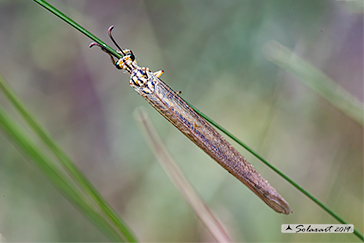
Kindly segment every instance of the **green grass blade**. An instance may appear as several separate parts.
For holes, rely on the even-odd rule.
[[[354,97],[348,92],[343,89],[326,75],[306,61],[301,58],[293,52],[279,43],[272,40],[266,47],[265,52],[266,57],[283,69],[288,71],[299,78],[301,82],[325,99],[349,117],[364,127],[364,117],[363,104]]]
[[[100,208],[105,214],[124,236],[127,241],[132,242],[137,242],[136,238],[126,224],[103,198],[88,180],[82,173],[75,165],[65,152],[55,143],[51,137],[46,131],[36,120],[26,108],[24,104],[21,101],[6,83],[0,75],[0,89],[6,96],[11,103],[35,133],[40,139],[49,149],[56,157],[67,172],[78,184],[81,188]]]
[[[10,118],[0,107],[0,127],[12,142],[17,146],[20,151],[31,159],[42,171],[45,176],[75,205],[101,230],[112,240],[125,241],[114,228],[110,226],[110,223],[89,203],[87,198],[83,192],[76,187],[70,179],[61,169],[54,165],[50,159],[45,155],[35,143],[30,140],[30,139],[15,121]]]

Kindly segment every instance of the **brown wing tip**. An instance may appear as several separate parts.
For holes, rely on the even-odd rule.
[[[286,201],[281,197],[278,197],[273,200],[272,199],[272,198],[267,199],[269,200],[264,200],[267,204],[268,205],[274,210],[279,213],[285,214],[288,215],[293,212]]]
[[[285,205],[281,207],[281,209],[280,213],[282,213],[288,215],[291,213],[293,213],[293,212],[288,205]]]
[[[254,193],[259,197],[270,207],[276,212],[288,215],[293,212],[283,197],[278,194],[271,186],[269,192],[270,193],[257,193],[257,190],[253,190]]]

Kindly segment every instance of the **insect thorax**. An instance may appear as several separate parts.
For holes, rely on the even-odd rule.
[[[130,84],[136,91],[142,95],[145,94],[150,94],[154,92],[154,86],[155,86],[153,81],[154,75],[150,72],[149,68],[143,67],[136,67],[131,71],[130,78]]]
[[[149,68],[143,67],[139,67],[136,62],[134,54],[128,49],[124,49],[126,50],[123,50],[124,57],[120,59],[116,62],[116,66],[120,69],[123,69],[130,73],[130,84],[136,91],[142,95],[147,94],[154,92],[154,87],[153,78],[156,78],[153,73],[150,72]]]

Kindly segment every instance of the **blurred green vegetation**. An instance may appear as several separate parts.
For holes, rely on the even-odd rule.
[[[140,65],[148,67],[152,70],[165,69],[163,80],[176,90],[181,90],[184,98],[236,135],[358,229],[363,229],[363,128],[302,84],[293,76],[265,58],[262,50],[269,41],[274,40],[289,48],[323,72],[354,97],[363,102],[363,14],[345,1],[199,1],[110,1],[49,1],[54,5],[107,43],[107,29],[111,24],[115,25],[114,36],[121,46],[133,50]],[[116,71],[106,55],[99,50],[87,48],[90,40],[31,1],[2,1],[0,5],[0,72],[36,116],[106,199],[129,224],[141,241],[212,241],[211,237],[157,162],[138,129],[132,115],[136,106],[146,106],[159,133],[176,160],[210,207],[223,221],[234,240],[253,242],[350,242],[358,239],[349,234],[280,234],[280,225],[284,223],[336,223],[331,217],[248,153],[233,144],[282,195],[289,203],[294,212],[291,216],[276,214],[238,181],[232,177],[166,121],[129,87],[128,75]],[[37,169],[0,133],[0,235],[9,241],[107,241],[106,237],[100,232],[55,190]],[[27,129],[3,95],[0,95],[0,105]]]

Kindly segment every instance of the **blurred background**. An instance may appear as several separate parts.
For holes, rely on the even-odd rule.
[[[358,100],[363,101],[363,4],[358,1],[292,1],[284,0],[268,1],[156,0],[150,1],[81,0],[77,1],[48,1],[109,45],[107,30],[110,25],[115,25],[114,36],[121,47],[132,49],[139,64],[154,70],[165,69],[162,79],[184,98],[242,140],[270,162],[332,209],[362,233],[363,225],[363,127],[305,86],[298,79],[265,58],[263,50],[270,41],[274,40],[289,48],[323,72]],[[166,146],[185,174],[213,212],[219,217],[234,241],[245,242],[359,242],[358,238],[351,234],[281,234],[281,224],[297,223],[310,224],[336,224],[335,220],[305,196],[237,144],[232,143],[289,203],[294,213],[288,216],[277,214],[163,118],[129,86],[129,76],[113,66],[108,56],[97,48],[89,49],[89,39],[32,1],[0,0],[0,73],[59,144],[66,151],[105,198],[127,222],[141,241],[156,242],[214,242],[211,235],[165,173],[148,146],[133,115],[136,108],[144,105]],[[0,132],[0,235],[8,241],[108,241],[106,237],[53,187],[33,163],[19,152],[4,135]],[[20,122],[24,124],[1,93],[0,104]]]

